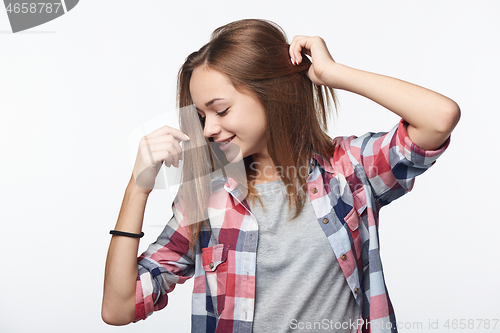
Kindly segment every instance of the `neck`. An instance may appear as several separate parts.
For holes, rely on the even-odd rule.
[[[256,154],[252,155],[253,163],[250,167],[255,170],[255,178],[253,178],[253,183],[257,184],[269,182],[277,180],[281,178],[279,173],[270,156],[263,156]]]

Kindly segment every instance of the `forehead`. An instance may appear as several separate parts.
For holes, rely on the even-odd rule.
[[[227,76],[218,71],[210,69],[204,66],[196,67],[192,74],[189,86],[192,99],[194,103],[197,107],[204,107],[205,103],[215,98],[229,98],[237,92],[230,80]]]

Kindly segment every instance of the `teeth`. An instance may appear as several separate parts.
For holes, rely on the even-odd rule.
[[[221,142],[220,145],[225,145],[229,143],[234,137],[232,137],[226,141]]]

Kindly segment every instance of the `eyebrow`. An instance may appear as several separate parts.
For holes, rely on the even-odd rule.
[[[223,100],[223,98],[215,98],[209,101],[210,102],[205,103],[205,106],[208,107],[214,103],[215,102],[219,100]]]
[[[205,107],[209,107],[210,106],[215,102],[220,100],[224,100],[224,98],[215,98],[211,100],[206,103],[205,102]],[[199,110],[198,108],[195,109]]]
[[[225,98],[217,97],[205,103],[205,105],[207,108],[211,105],[218,101],[220,101],[224,99]],[[202,110],[198,109],[199,108],[195,106],[197,111],[199,111],[203,112]]]

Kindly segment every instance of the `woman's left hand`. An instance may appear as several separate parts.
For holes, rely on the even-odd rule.
[[[420,148],[426,150],[436,150],[445,142],[460,118],[460,109],[455,102],[444,96],[425,88],[400,80],[390,77],[356,69],[335,62],[332,58],[323,39],[319,37],[297,36],[291,42],[289,52],[293,64],[300,64],[303,59],[301,52],[311,57],[312,63],[308,70],[307,75],[313,83],[347,91],[363,96],[379,104],[398,115],[408,123],[407,132],[411,140]]]
[[[312,64],[309,69],[307,74],[312,82],[318,85],[328,85],[325,76],[328,68],[335,64],[335,63],[327,48],[326,44],[322,38],[317,36],[313,37],[307,36],[295,36],[290,44],[289,52],[292,63],[296,65],[302,62],[302,52],[307,55],[311,56],[312,60]]]

